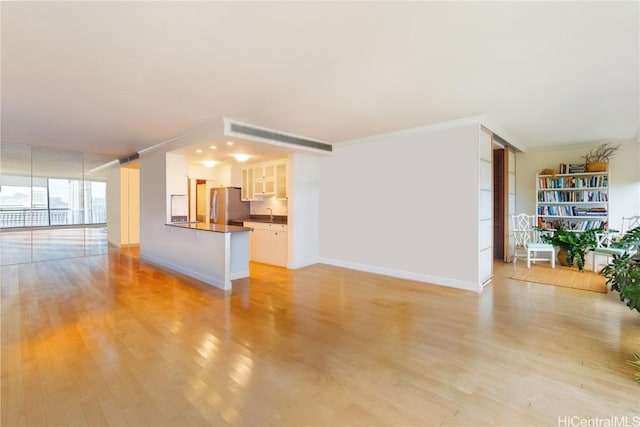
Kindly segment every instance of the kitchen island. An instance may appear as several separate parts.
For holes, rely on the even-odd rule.
[[[224,290],[231,290],[231,280],[249,277],[249,228],[237,226],[201,223],[179,222],[165,224],[166,240],[171,249],[171,260],[152,256],[145,257],[150,261],[190,276]]]

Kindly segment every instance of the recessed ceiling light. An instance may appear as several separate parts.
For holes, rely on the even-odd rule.
[[[235,142],[230,141],[227,141],[226,144],[230,146],[235,144],[233,143]]]
[[[197,149],[196,152],[197,153],[202,153],[202,150],[201,149]]]
[[[210,168],[216,165],[218,163],[215,161],[202,161],[201,163],[206,167]]]
[[[215,150],[217,147],[215,145],[211,145],[209,148],[213,150]]]
[[[246,154],[233,154],[232,156],[239,162],[244,162],[248,160],[251,156]]]

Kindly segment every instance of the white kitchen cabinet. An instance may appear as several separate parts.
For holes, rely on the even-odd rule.
[[[287,166],[286,159],[261,163],[246,166],[242,170],[242,200],[250,201],[255,200],[259,200],[266,196],[275,196],[281,200],[287,200]]]
[[[251,168],[247,168],[241,170],[242,177],[241,196],[241,200],[246,201],[250,201],[254,200],[254,170]]]
[[[254,229],[250,234],[249,242],[250,246],[250,260],[258,262],[280,266],[286,266],[288,259],[288,230],[286,224],[263,223],[253,222],[244,222],[244,226]]]
[[[286,162],[281,162],[276,165],[276,198],[281,200],[285,200],[288,198],[287,187],[287,166]]]
[[[254,236],[253,241],[254,246],[252,251],[253,253],[253,257],[252,261],[255,261],[268,264],[272,264],[271,260],[271,256],[269,248],[269,244],[271,237],[272,232],[270,230],[259,228],[254,228],[253,235]]]
[[[264,180],[266,179],[256,179],[254,183],[254,195],[265,196],[275,195],[275,181],[272,179]]]
[[[268,163],[260,165],[254,167],[254,194],[259,195],[275,195],[276,193],[275,187],[276,181],[276,166],[272,163]]]
[[[242,200],[260,200],[267,196],[275,196],[279,200],[287,200],[288,195],[287,188],[287,159],[279,160],[248,165],[242,169]]]
[[[256,179],[269,180],[274,180],[276,175],[276,165],[273,163],[265,163],[255,168],[256,175]]]
[[[288,230],[276,227],[269,239],[270,249],[269,247],[270,255],[270,260],[272,264],[280,266],[286,267],[288,260]]]

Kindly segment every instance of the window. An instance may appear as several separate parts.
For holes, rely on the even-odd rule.
[[[0,228],[11,228],[68,225],[101,224],[106,223],[106,183],[101,181],[49,178],[34,178],[31,184],[28,178],[4,175],[0,188]]]

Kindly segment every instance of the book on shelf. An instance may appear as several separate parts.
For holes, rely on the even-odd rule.
[[[540,219],[538,221],[538,227],[542,229],[555,229],[558,223],[561,223],[565,229],[578,232],[595,229],[607,229],[608,225],[607,221],[596,220],[574,221],[568,220],[544,221]]]
[[[568,169],[569,173],[582,173],[586,172],[585,164],[569,164],[569,165]]]
[[[599,207],[595,207],[591,208],[587,207],[563,205],[558,206],[552,205],[548,206],[538,206],[537,211],[539,216],[552,216],[575,217],[579,217],[598,216],[603,217],[607,216],[607,208]]]
[[[565,163],[560,163],[559,168],[559,174],[567,174],[568,172],[568,165]]]

